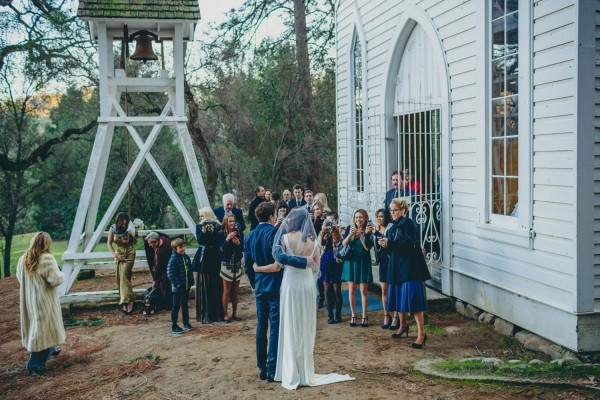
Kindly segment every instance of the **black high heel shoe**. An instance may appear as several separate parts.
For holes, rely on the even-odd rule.
[[[425,335],[422,343],[416,343],[416,342],[411,344],[411,347],[415,349],[421,349],[425,347],[427,339],[427,335]]]
[[[380,325],[382,329],[388,329],[390,325],[389,322],[390,315],[388,312],[384,317],[384,323]]]
[[[363,317],[365,318],[362,318],[360,326],[364,328],[369,326],[368,321],[368,317]]]
[[[406,326],[401,332],[392,334],[392,338],[398,339],[405,335],[408,339],[409,327],[410,329],[409,325],[406,325]]]
[[[349,326],[354,327],[358,326],[357,325],[356,321],[357,317],[355,316],[351,316],[351,320],[349,324]]]
[[[388,329],[391,330],[395,330],[399,329],[400,325],[399,318],[399,316],[394,316],[392,319],[392,323],[390,324]],[[397,324],[394,324],[394,320],[395,322],[397,319]]]

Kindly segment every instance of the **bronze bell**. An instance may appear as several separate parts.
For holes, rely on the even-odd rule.
[[[154,52],[152,46],[153,37],[148,35],[142,35],[135,37],[136,43],[136,48],[134,54],[129,57],[133,60],[141,61],[145,62],[150,60],[151,61],[158,60],[158,56]]]

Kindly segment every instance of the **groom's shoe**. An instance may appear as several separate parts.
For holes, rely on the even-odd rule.
[[[273,375],[268,375],[267,377],[267,381],[270,382],[274,382],[275,380]]]
[[[259,376],[260,380],[267,380],[267,375],[266,371],[261,371]]]

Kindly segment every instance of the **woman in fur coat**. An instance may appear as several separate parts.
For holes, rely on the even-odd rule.
[[[26,368],[30,374],[44,372],[44,365],[51,356],[56,356],[61,352],[54,347],[65,342],[66,336],[63,323],[57,288],[65,279],[64,274],[59,270],[56,260],[50,252],[50,248],[52,241],[49,234],[45,232],[40,232],[33,237],[26,252],[18,261],[16,275],[20,285],[20,314],[22,345],[31,353]]]

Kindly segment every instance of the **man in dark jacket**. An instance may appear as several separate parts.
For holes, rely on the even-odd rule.
[[[172,285],[173,299],[173,303],[171,315],[172,323],[172,333],[177,334],[181,334],[185,331],[193,329],[189,322],[188,302],[190,289],[194,284],[194,280],[190,257],[185,253],[186,247],[184,240],[178,237],[171,242],[171,246],[173,250],[167,269],[167,273]],[[177,325],[178,318],[179,308],[181,307],[184,330]]]
[[[219,223],[222,222],[226,214],[232,214],[236,217],[236,222],[240,225],[242,233],[246,228],[244,220],[243,213],[241,209],[235,207],[235,197],[232,193],[228,193],[223,196],[222,201],[223,207],[215,208],[213,211]]]
[[[257,186],[254,190],[255,194],[255,198],[253,200],[250,204],[249,208],[248,219],[251,224],[250,230],[254,230],[259,223],[259,222],[255,214],[256,209],[259,204],[265,201],[264,199],[265,193],[265,188],[261,186]]]
[[[171,245],[171,241],[169,237],[163,233],[152,231],[147,234],[145,238],[144,245],[147,260],[150,271],[154,281],[152,287],[149,291],[152,291],[152,298],[157,300],[153,303],[149,305],[155,310],[165,309],[169,311],[172,307],[172,298],[171,283],[168,278],[167,273],[167,268],[172,252]]]
[[[276,220],[274,203],[268,202],[259,204],[256,210],[256,217],[260,222],[255,230],[251,231],[246,237],[244,243],[244,268],[255,294],[258,321],[256,335],[256,343],[257,363],[261,380],[273,381],[276,367],[279,331],[279,320],[280,288],[283,276],[283,269],[276,272],[267,273],[255,272],[253,268],[255,262],[259,267],[275,263],[272,253],[273,243],[277,230],[274,226]],[[286,266],[301,268],[306,268],[306,259],[299,257],[286,257],[283,261]],[[267,330],[270,324],[269,344],[267,342]]]
[[[302,186],[298,185],[293,186],[293,192],[294,196],[288,203],[290,209],[297,207],[303,206],[307,204],[304,198],[303,194],[303,190]]]

